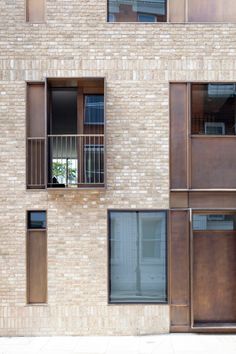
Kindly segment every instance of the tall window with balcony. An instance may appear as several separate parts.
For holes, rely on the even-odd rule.
[[[44,179],[48,188],[67,188],[80,187],[78,188],[104,187],[105,180],[104,175],[104,83],[103,79],[88,79],[54,80],[47,79],[47,110],[46,114],[47,126],[45,130],[47,133],[44,139],[44,144],[47,149],[42,162],[38,163],[41,171],[45,165],[44,161],[46,161],[45,175]],[[42,160],[41,153],[37,147],[30,149],[28,141],[28,179],[31,183],[27,182],[30,189],[36,187],[39,178],[39,169],[34,161],[39,158]]]

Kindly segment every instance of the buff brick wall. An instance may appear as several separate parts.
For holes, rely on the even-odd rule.
[[[47,0],[47,19],[45,24],[25,24],[24,0],[0,0],[0,208],[0,269],[1,273],[0,292],[0,335],[24,335],[149,334],[169,331],[169,305],[108,305],[107,262],[107,209],[168,209],[169,205],[169,89],[169,81],[223,81],[236,80],[236,25],[170,24],[150,24],[106,23],[106,0]],[[107,189],[103,191],[54,191],[27,191],[25,185],[25,81],[42,81],[46,77],[97,77],[106,77],[107,163]],[[25,255],[26,233],[26,211],[33,209],[48,210],[48,306],[26,306],[26,274]]]

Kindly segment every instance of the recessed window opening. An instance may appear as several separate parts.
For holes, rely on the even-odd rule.
[[[167,22],[167,0],[108,0],[109,7],[108,8],[108,20],[111,22]]]
[[[236,230],[236,214],[194,214],[193,217],[193,230],[197,231],[198,230]]]
[[[136,211],[126,212],[121,212],[115,211],[109,213],[110,272],[110,302],[114,302],[123,303],[127,302],[131,303],[146,302],[166,302],[167,298],[166,267],[167,267],[166,246],[166,212],[140,212]]]
[[[90,187],[96,185],[101,188],[104,183],[104,80],[99,78],[97,79],[63,79],[59,80],[55,79],[48,80],[49,101],[48,110],[48,186],[56,188],[71,187]]]

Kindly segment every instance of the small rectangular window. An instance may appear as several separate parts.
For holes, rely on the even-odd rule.
[[[116,21],[117,22],[167,22],[167,0],[129,0],[131,1],[123,0],[108,0],[109,7],[108,8],[108,20],[112,22]]]
[[[28,229],[46,229],[46,212],[44,211],[32,211],[28,212]]]
[[[85,113],[84,117],[85,121],[84,122],[85,124],[94,125],[103,125],[104,123],[104,96],[102,95],[85,95]]]
[[[45,0],[26,0],[26,21],[32,23],[37,23],[44,22],[45,20]]]
[[[46,211],[28,211],[28,219],[27,242],[27,302],[30,304],[35,304],[46,303],[47,299],[47,242],[46,219]]]
[[[142,13],[138,14],[138,22],[157,22],[157,19],[155,15],[149,14],[140,14]]]
[[[195,231],[200,230],[198,231],[211,230],[232,230],[230,231],[236,230],[236,214],[194,214],[193,217],[193,230]]]
[[[192,84],[191,92],[192,98],[191,97],[192,134],[211,135],[235,135],[236,131],[236,84],[232,83],[210,83],[208,84]]]
[[[163,302],[167,302],[167,279],[166,275],[167,271],[166,232],[166,212],[143,212],[139,211],[123,212],[113,211],[109,213],[109,241],[110,257],[109,261],[110,267],[110,302],[118,303]]]

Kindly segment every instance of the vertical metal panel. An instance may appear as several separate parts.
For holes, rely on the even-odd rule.
[[[45,0],[26,0],[26,20],[31,23],[44,22],[45,18]]]
[[[47,303],[47,235],[45,230],[40,230],[34,231],[30,230],[32,231],[28,231],[27,238],[27,275],[28,303]]]
[[[188,170],[187,151],[188,121],[187,90],[187,84],[183,83],[171,83],[170,88],[170,184],[172,189],[180,189],[187,188],[188,180]]]
[[[196,0],[188,0],[188,22],[236,22],[236,5],[235,0]]]
[[[185,12],[186,0],[169,0],[169,22],[180,23],[186,22],[185,21]]]
[[[201,137],[192,137],[192,142],[191,146],[192,154],[192,189],[213,189],[236,188],[236,180],[235,176],[236,162],[236,156],[235,152],[236,144],[236,137],[230,137],[224,136],[216,137],[205,136]]]
[[[45,137],[45,132],[44,107],[45,103],[44,90],[44,83],[28,83],[27,86],[27,123],[28,129],[27,136],[30,137]]]
[[[171,210],[170,213],[170,292],[171,314],[171,326],[172,330],[178,330],[179,327],[184,331],[188,330],[190,323],[190,285],[189,281],[190,273],[189,239],[189,212],[186,210]]]
[[[39,139],[35,138],[28,138],[27,141],[27,186],[30,188],[44,188],[45,186],[45,178],[44,174],[45,158],[44,156],[45,152],[45,139],[43,138]]]

